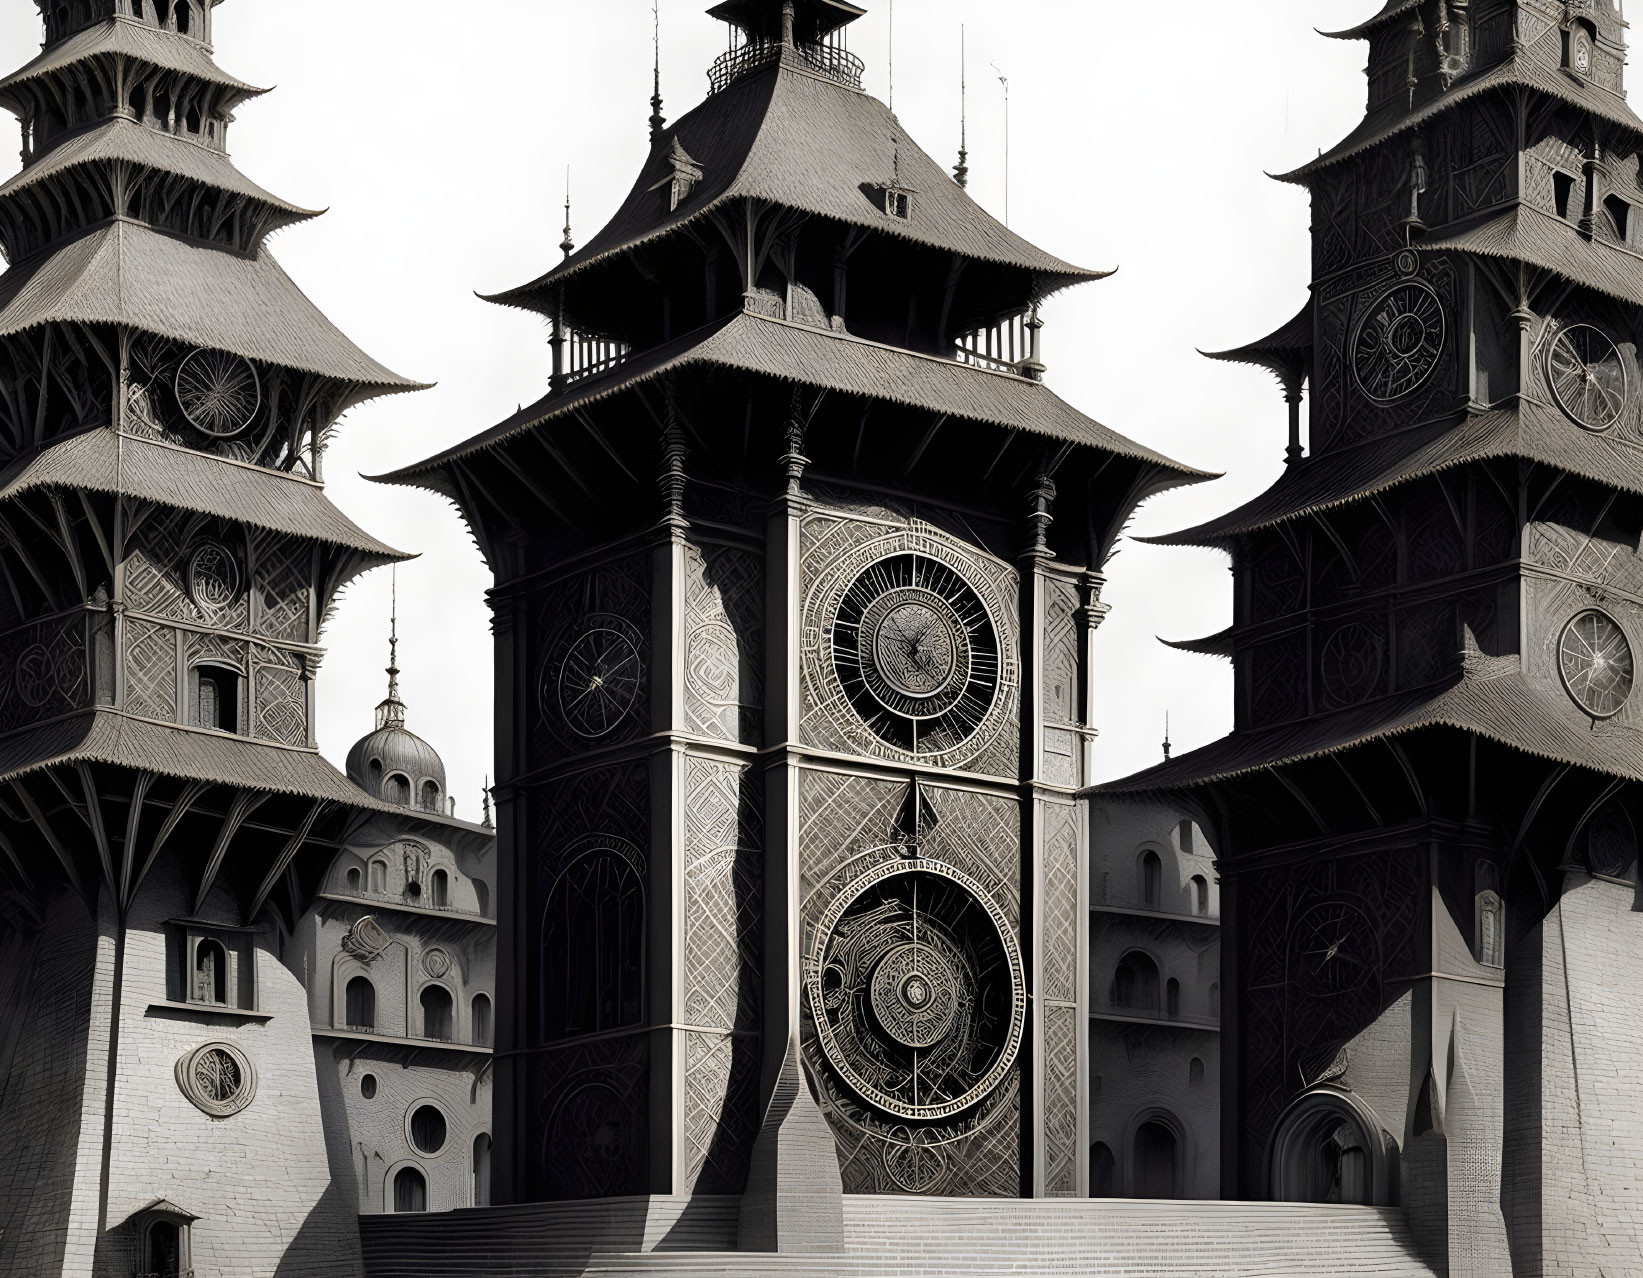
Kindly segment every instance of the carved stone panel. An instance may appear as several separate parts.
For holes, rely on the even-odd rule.
[[[79,611],[35,622],[0,637],[0,732],[88,707],[91,697],[87,648],[87,614]]]
[[[1045,582],[1044,609],[1044,649],[1041,658],[1044,735],[1043,779],[1055,785],[1076,786],[1081,783],[1080,771],[1082,738],[1077,730],[1080,720],[1080,693],[1083,658],[1083,628],[1079,619],[1080,597],[1078,583],[1053,576]]]
[[[277,649],[256,646],[254,653],[253,684],[253,733],[260,738],[291,746],[305,746],[308,740],[308,697],[303,662],[296,655]]]
[[[708,1194],[740,1194],[746,1186],[749,1156],[758,1130],[758,1092],[761,1066],[759,1036],[752,1034],[684,1032],[686,1175],[685,1192]]]
[[[755,745],[760,742],[763,695],[763,632],[764,582],[762,557],[752,551],[714,544],[686,546],[686,618],[684,640],[684,687],[687,722],[691,732],[718,739]]]
[[[536,1138],[527,1145],[527,1194],[531,1200],[602,1198],[644,1193],[647,1188],[649,1052],[647,1036],[638,1034],[565,1044],[532,1056],[528,1071]]]
[[[763,830],[758,778],[750,767],[692,756],[685,761],[685,926],[684,1017],[690,1026],[747,1030],[757,1028],[761,998],[761,926]]]

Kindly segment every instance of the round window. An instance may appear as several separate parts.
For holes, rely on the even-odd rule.
[[[250,1060],[237,1046],[225,1043],[209,1043],[184,1056],[177,1062],[175,1072],[179,1088],[196,1107],[214,1118],[227,1118],[243,1110],[254,1099],[256,1088],[256,1072]]]
[[[448,1132],[447,1123],[443,1114],[434,1105],[424,1104],[417,1107],[410,1116],[409,1128],[412,1145],[420,1152],[427,1155],[437,1154],[445,1145]]]
[[[1566,625],[1559,642],[1559,667],[1568,693],[1578,706],[1594,719],[1612,717],[1623,708],[1630,696],[1634,679],[1633,653],[1625,633],[1614,619],[1602,611],[1590,609],[1579,614]]]
[[[374,1099],[377,1094],[378,1084],[375,1075],[367,1073],[360,1079],[360,1093],[367,1100]]]

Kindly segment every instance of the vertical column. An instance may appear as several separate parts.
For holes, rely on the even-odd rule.
[[[527,874],[527,802],[514,783],[523,772],[523,740],[516,727],[527,722],[525,699],[528,682],[522,675],[526,649],[525,606],[517,590],[502,590],[495,599],[493,620],[497,711],[494,742],[498,778],[494,789],[497,829],[496,882],[497,924],[495,1050],[493,1076],[493,1204],[504,1205],[525,1201],[530,1191],[524,1152],[532,1146],[534,1123],[527,1100],[529,1009],[532,993],[523,974],[537,970],[523,949],[530,895]]]
[[[650,1191],[659,1194],[678,1193],[685,1182],[684,1063],[679,1027],[684,1021],[684,748],[684,669],[685,549],[689,526],[684,514],[686,450],[670,387],[666,392],[658,482],[663,513],[651,553],[651,722],[658,745],[649,762],[651,815],[647,904],[646,983],[650,1032]]]
[[[1038,476],[1027,494],[1026,547],[1020,559],[1022,890],[1022,943],[1029,1007],[1023,1082],[1022,1143],[1023,1196],[1038,1197],[1046,1195],[1047,1171],[1045,1132],[1048,1059],[1043,994],[1043,923],[1046,905],[1044,866],[1046,814],[1042,808],[1040,790],[1044,759],[1045,568],[1052,555],[1046,541],[1056,489],[1047,475]]]

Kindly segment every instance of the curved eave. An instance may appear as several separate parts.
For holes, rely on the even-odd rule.
[[[1319,34],[1327,38],[1344,40],[1367,39],[1378,30],[1398,18],[1419,8],[1423,0],[1386,0],[1382,10],[1362,23],[1348,29],[1333,31],[1319,31]]]
[[[1643,474],[1637,450],[1625,444],[1617,432],[1599,434],[1577,428],[1555,408],[1527,398],[1508,405],[1314,455],[1291,467],[1266,492],[1224,516],[1181,532],[1137,539],[1149,544],[1226,548],[1243,536],[1373,497],[1400,485],[1469,463],[1509,457],[1529,461],[1642,496]]]
[[[1128,777],[1095,787],[1096,792],[1118,794],[1185,790],[1278,769],[1428,728],[1449,728],[1470,733],[1533,756],[1628,780],[1643,780],[1643,751],[1637,750],[1638,732],[1610,721],[1592,721],[1567,700],[1560,706],[1525,681],[1513,657],[1487,658],[1469,656],[1465,677],[1446,688],[1384,698],[1329,715],[1240,733]]]
[[[616,215],[584,248],[526,285],[483,296],[489,301],[535,311],[546,304],[535,296],[632,250],[691,228],[717,238],[709,219],[738,201],[753,200],[791,209],[978,261],[1025,270],[1037,276],[1042,294],[1112,274],[1075,266],[1037,248],[996,220],[909,138],[885,105],[866,94],[787,66],[774,67],[714,94],[672,126],[657,141],[635,185]],[[664,213],[656,187],[673,173],[667,157],[675,136],[704,169],[704,181],[678,211]],[[897,178],[914,196],[913,217],[902,220],[879,211],[860,188],[885,185]]]
[[[14,73],[0,80],[0,104],[16,105],[15,90],[23,84],[88,59],[101,56],[115,56],[139,60],[157,68],[185,74],[229,91],[232,96],[229,106],[269,91],[231,76],[216,65],[207,46],[174,33],[163,32],[133,19],[117,16],[97,25],[90,27],[49,48]]]
[[[243,175],[224,152],[122,119],[111,119],[91,130],[67,138],[0,186],[0,200],[12,197],[78,166],[109,162],[133,164],[196,181],[221,191],[261,203],[284,215],[285,225],[320,216],[322,211],[303,208],[278,197]]]
[[[40,488],[59,487],[130,496],[348,550],[364,557],[363,568],[414,558],[367,534],[329,500],[320,484],[297,477],[159,442],[121,434],[109,428],[98,428],[57,441],[0,472],[0,502]]]
[[[1273,175],[1277,180],[1303,184],[1320,171],[1412,129],[1459,104],[1484,93],[1503,88],[1521,88],[1539,92],[1586,111],[1588,111],[1643,138],[1643,123],[1622,98],[1577,80],[1556,69],[1549,68],[1522,55],[1456,83],[1448,92],[1386,124],[1371,124],[1369,120],[1329,151],[1291,172]]]
[[[359,397],[425,388],[375,362],[341,333],[289,278],[265,249],[252,258],[162,234],[140,223],[116,219],[0,275],[0,338],[53,323],[122,326],[354,384],[362,391]]]
[[[743,313],[639,356],[611,373],[579,383],[527,407],[494,428],[438,456],[374,479],[423,485],[440,469],[608,398],[692,366],[705,365],[893,403],[1044,436],[1106,452],[1158,468],[1165,488],[1217,477],[1142,446],[1077,411],[1042,384],[787,321]]]
[[[1584,237],[1570,222],[1521,202],[1505,212],[1463,230],[1438,236],[1420,245],[1424,251],[1452,251],[1527,263],[1631,305],[1643,305],[1643,255],[1618,244]]]
[[[1311,362],[1314,344],[1314,322],[1313,303],[1310,298],[1299,314],[1268,336],[1241,347],[1219,351],[1199,351],[1207,359],[1262,367],[1272,372],[1282,380],[1300,382]]]
[[[1230,627],[1213,635],[1197,639],[1185,640],[1172,640],[1160,638],[1161,643],[1175,650],[1209,656],[1231,659],[1233,655],[1233,645],[1234,629]]]

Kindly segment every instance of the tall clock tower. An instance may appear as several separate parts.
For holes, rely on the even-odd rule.
[[[1236,729],[1229,738],[1111,787],[1116,792],[1175,792],[1200,805],[1220,853],[1225,930],[1224,1191],[1239,1197],[1404,1204],[1426,1259],[1451,1274],[1535,1274],[1632,1265],[1643,1231],[1629,1185],[1643,1145],[1600,1061],[1643,1012],[1643,999],[1613,976],[1643,958],[1636,894],[1643,704],[1634,692],[1636,654],[1643,649],[1643,399],[1637,350],[1643,334],[1643,125],[1623,95],[1624,20],[1608,0],[1393,0],[1343,37],[1368,42],[1369,113],[1347,138],[1286,178],[1312,194],[1314,286],[1303,312],[1269,338],[1220,357],[1270,368],[1294,405],[1288,470],[1268,492],[1228,515],[1163,541],[1227,549],[1237,584],[1232,628],[1192,646],[1233,661]],[[1300,448],[1299,401],[1310,385],[1310,455]]]
[[[1095,275],[1040,251],[991,218],[866,93],[845,35],[862,10],[835,0],[728,0],[711,11],[732,33],[703,103],[654,137],[646,165],[610,224],[544,276],[495,299],[550,318],[555,371],[548,395],[487,432],[391,478],[440,490],[458,503],[496,573],[502,923],[496,1116],[498,1201],[743,1192],[742,1244],[781,1248],[807,1227],[793,1204],[845,1192],[1062,1197],[1085,1193],[1083,838],[1074,795],[1088,779],[1093,635],[1103,615],[1101,570],[1121,527],[1142,498],[1197,474],[1117,435],[1058,399],[1043,382],[1038,303]]]

